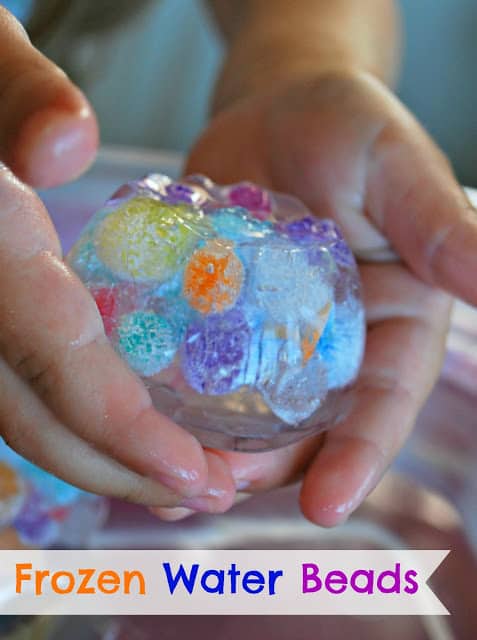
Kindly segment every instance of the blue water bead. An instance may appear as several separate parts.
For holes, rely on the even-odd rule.
[[[98,258],[95,247],[92,241],[87,239],[76,245],[68,260],[78,275],[85,283],[89,282],[93,282],[97,285],[108,285],[114,283],[114,278],[109,271]]]
[[[187,327],[191,319],[193,313],[187,302],[177,290],[172,289],[162,296],[155,298],[150,304],[153,311],[165,319],[170,325],[174,333],[176,343],[180,344],[184,338]]]
[[[251,239],[262,238],[273,232],[272,225],[268,222],[264,222],[257,219],[250,215],[246,209],[242,207],[229,207],[225,208],[216,209],[210,217],[213,228],[219,236],[224,237],[238,243]]]
[[[319,266],[310,264],[305,250],[284,239],[273,238],[267,243],[263,243],[255,249],[254,258],[254,267],[249,290],[250,299],[254,298],[255,304],[266,312],[273,321],[282,324],[286,324],[302,322],[313,326],[316,322],[321,310],[332,300],[332,289],[327,279]]]
[[[112,284],[115,279],[111,272],[98,257],[93,238],[97,225],[111,212],[111,208],[104,208],[95,214],[89,221],[83,231],[80,239],[73,247],[67,257],[68,262],[79,276],[85,283],[92,282],[97,286]]]
[[[120,318],[117,329],[118,339],[117,345],[120,353],[132,368],[143,376],[148,377],[158,373],[172,362],[178,347],[178,338],[171,323],[164,317],[152,311],[137,311],[124,315]]]
[[[43,500],[50,505],[55,506],[66,506],[75,502],[84,492],[35,465],[15,452],[2,441],[0,441],[0,458],[9,463],[11,467],[15,468],[23,480],[27,482],[44,496]]]
[[[363,356],[366,327],[364,310],[360,303],[353,299],[333,306],[327,323],[317,346],[317,350],[326,366],[328,377],[328,385],[330,389],[342,388],[353,382],[358,374]]]
[[[190,325],[187,331],[181,354],[181,362],[184,375],[187,381],[193,389],[202,394],[219,395],[229,393],[246,383],[249,365],[252,329],[241,311],[236,308],[222,314],[212,314],[202,319],[198,319]]]

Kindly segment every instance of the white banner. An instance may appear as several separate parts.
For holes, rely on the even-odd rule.
[[[138,615],[142,614],[219,615],[223,614],[264,615],[444,615],[449,613],[426,583],[432,574],[447,555],[449,551],[393,550],[265,550],[111,551],[0,551],[0,614]]]

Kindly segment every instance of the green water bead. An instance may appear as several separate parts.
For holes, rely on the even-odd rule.
[[[177,349],[177,337],[171,323],[163,317],[151,311],[137,311],[122,316],[118,324],[118,348],[121,355],[136,372],[143,376],[148,377],[154,375],[169,365],[172,361]]]

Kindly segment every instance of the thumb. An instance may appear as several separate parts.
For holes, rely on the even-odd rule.
[[[48,187],[63,183],[79,175],[93,160],[98,145],[98,131],[95,117],[89,104],[79,89],[74,86],[63,72],[32,46],[23,28],[7,10],[0,6],[0,159],[12,169],[20,179],[36,187]]]

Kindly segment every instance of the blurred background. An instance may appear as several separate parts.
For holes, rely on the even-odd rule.
[[[68,71],[87,93],[99,115],[103,143],[178,150],[183,151],[189,147],[206,121],[208,102],[217,70],[220,66],[224,48],[205,3],[200,0],[103,0],[99,2],[48,0],[10,0],[6,5],[28,24],[34,40],[43,50]],[[477,60],[477,2],[473,0],[401,0],[405,39],[402,73],[398,91],[401,98],[419,118],[449,156],[461,182],[477,187],[477,83],[475,79],[475,67]]]

